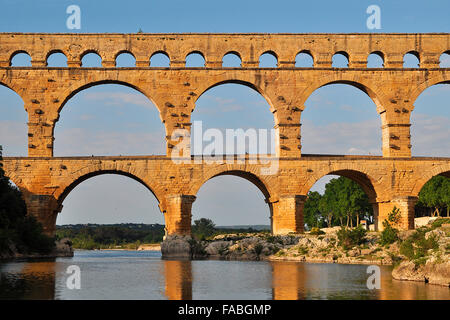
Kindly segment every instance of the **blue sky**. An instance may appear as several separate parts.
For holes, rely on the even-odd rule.
[[[135,1],[48,1],[0,0],[0,32],[74,32],[66,27],[66,8],[73,3],[81,7],[81,30],[75,32],[107,32],[132,33],[141,29],[145,32],[165,33],[176,32],[261,32],[265,33],[350,32],[450,32],[449,1],[286,1]],[[120,155],[163,154],[166,148],[162,142],[164,130],[155,107],[143,95],[132,89],[116,85],[102,85],[85,90],[76,95],[67,103],[55,128],[55,156],[84,155]],[[302,117],[302,141],[304,153],[381,154],[381,138],[380,121],[373,102],[361,91],[345,85],[333,85],[316,90],[308,99]],[[106,175],[86,180],[72,191],[64,202],[64,207],[57,224],[74,223],[108,223],[127,222],[164,223],[153,195],[135,181],[122,176]],[[201,188],[193,205],[193,218],[209,217],[219,225],[252,224],[269,224],[269,211],[259,190],[248,182],[239,178],[223,176],[212,179]],[[202,120],[205,128],[261,128],[270,130],[273,126],[273,119],[267,103],[260,95],[248,88],[229,84],[210,89],[198,101],[191,120]],[[449,102],[450,86],[440,85],[427,89],[416,101],[412,127],[413,155],[450,156]],[[0,142],[4,147],[5,155],[26,155],[26,116],[21,99],[10,90],[0,86]],[[366,26],[366,8],[373,3],[381,7],[381,30],[368,30]],[[329,178],[324,177],[312,189],[321,191]],[[65,63],[65,57],[54,56],[51,62],[57,66]],[[93,56],[85,58],[84,65],[95,66],[98,62]],[[27,65],[27,57],[16,57],[14,64]],[[128,57],[121,57],[120,65],[134,62]],[[193,57],[192,64],[202,63]],[[269,57],[262,64],[270,64]],[[233,57],[229,57],[228,63],[233,63]],[[151,63],[156,66],[161,60]]]

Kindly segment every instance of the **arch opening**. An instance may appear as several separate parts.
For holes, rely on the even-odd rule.
[[[150,59],[150,67],[156,67],[169,68],[170,66],[170,59],[167,53],[160,51],[153,54]]]
[[[384,55],[382,52],[376,51],[377,52],[373,52],[368,56],[367,61],[367,68],[384,68]]]
[[[242,61],[240,55],[236,52],[230,52],[226,54],[225,54],[222,60],[222,67],[227,68],[240,68],[242,63]]]
[[[89,51],[82,55],[81,60],[81,65],[82,67],[93,68],[98,68],[102,67],[102,59],[98,53],[91,51]]]
[[[28,115],[24,108],[24,102],[20,96],[13,90],[0,83],[0,111],[1,115],[0,122],[0,144],[3,149],[3,156],[27,156],[28,150],[27,148],[28,144],[28,128],[27,124],[28,120]]]
[[[414,51],[410,51],[406,53],[403,58],[403,67],[406,68],[419,68],[420,66],[420,57],[418,52]]]
[[[423,91],[414,102],[414,110],[412,111],[410,120],[411,126],[410,130],[411,134],[411,152],[413,156],[431,156],[450,157],[450,142],[448,138],[450,135],[450,128],[448,124],[450,121],[450,111],[448,107],[448,100],[450,97],[450,84],[445,82],[432,85]]]
[[[251,173],[238,171],[227,171],[214,176],[203,183],[197,192],[197,198],[192,207],[192,222],[199,219],[204,218],[212,220],[216,226],[231,227],[242,229],[246,229],[252,226],[254,230],[271,230],[271,207],[264,201],[270,197],[267,189],[261,181]]]
[[[126,172],[109,170],[90,173],[78,178],[69,185],[58,198],[58,202],[62,205],[62,210],[56,218],[57,236],[71,238],[75,248],[112,248],[119,246],[134,244],[160,242],[164,234],[164,217],[158,207],[158,199],[150,187],[139,178]]]
[[[418,200],[415,207],[415,217],[431,217],[435,218],[440,217],[445,217],[450,218],[450,171],[446,171],[434,176],[423,185],[418,194]]]
[[[376,230],[377,226],[377,215],[376,192],[370,180],[366,174],[358,171],[345,169],[331,172],[317,180],[309,189],[308,196],[304,206],[304,219],[307,229],[314,227],[322,228],[327,227],[340,226],[355,227],[362,223],[369,229]]]
[[[186,56],[185,62],[186,60],[185,66],[188,68],[192,68],[205,67],[205,60],[204,56],[201,52],[195,51],[190,53]]]
[[[339,51],[334,54],[332,58],[332,67],[335,68],[348,68],[349,64],[349,57],[348,53],[343,51]]]
[[[102,155],[116,156],[121,155],[138,155],[165,154],[165,128],[160,119],[160,114],[154,104],[144,95],[135,89],[121,84],[110,84],[96,83],[80,89],[72,94],[68,99],[60,113],[60,117],[54,128],[54,152],[56,156],[70,156],[77,155],[81,156]]]
[[[27,52],[23,51],[20,51],[13,53],[10,60],[10,66],[15,67],[31,67],[32,65],[31,61],[32,61],[31,57]]]
[[[260,56],[259,61],[259,67],[262,68],[277,68],[278,66],[278,58],[276,54],[272,51],[267,51]]]
[[[115,61],[116,67],[120,68],[125,67],[123,68],[128,68],[135,67],[136,65],[136,61],[135,57],[129,52],[125,51],[124,52],[120,52],[116,57]]]
[[[67,58],[64,53],[63,53],[60,51],[54,51],[49,54],[46,61],[47,61],[47,66],[50,67],[67,67]]]
[[[274,120],[273,115],[270,111],[270,106],[264,98],[252,87],[248,84],[242,84],[238,82],[229,82],[214,85],[200,95],[196,102],[196,107],[191,116],[191,155],[205,155],[209,156],[231,154],[275,154],[275,143]]]
[[[342,154],[365,155],[381,155],[382,150],[381,141],[381,121],[377,109],[377,100],[367,88],[354,82],[333,82],[325,84],[313,92],[305,102],[305,109],[302,113],[301,118],[302,153],[317,154]],[[324,113],[330,116],[323,117]]]
[[[445,52],[440,56],[440,68],[450,68],[450,50]]]
[[[310,68],[314,67],[314,62],[312,54],[308,51],[302,51],[296,55],[295,62],[295,67],[302,68]]]

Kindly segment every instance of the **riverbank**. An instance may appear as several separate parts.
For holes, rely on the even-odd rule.
[[[189,237],[184,236],[168,236],[161,245],[161,251],[164,258],[216,259],[229,260],[251,260],[292,261],[316,263],[324,263],[382,265],[394,265],[393,279],[418,281],[446,286],[450,286],[450,228],[447,219],[440,219],[418,229],[398,232],[398,239],[387,245],[381,245],[381,232],[366,232],[359,243],[350,245],[343,238],[340,227],[326,229],[325,232],[316,230],[316,234],[307,233],[303,234],[292,234],[284,236],[271,236],[266,233],[250,234],[231,234],[219,235],[207,241],[196,241]]]
[[[54,249],[50,252],[45,254],[41,253],[29,252],[19,252],[19,251],[14,243],[10,242],[8,246],[8,250],[4,251],[5,252],[0,253],[0,261],[6,261],[20,259],[41,259],[61,257],[73,257],[74,253],[70,239],[65,238],[58,241],[55,241],[55,245]]]

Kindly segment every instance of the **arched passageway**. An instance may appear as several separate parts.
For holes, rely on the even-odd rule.
[[[0,145],[3,149],[3,156],[27,156],[28,136],[27,138],[28,129],[27,125],[28,119],[28,115],[24,108],[24,103],[21,97],[12,90],[5,86],[0,84]]]
[[[136,90],[124,85],[114,84],[99,84],[79,92],[69,99],[61,111],[59,120],[55,126],[54,156],[62,156],[119,155],[140,155],[165,154],[166,143],[165,138],[165,128],[161,121],[158,110],[146,96]]]
[[[192,207],[192,222],[201,218],[206,218],[211,220],[218,226],[239,226],[245,228],[252,226],[254,228],[270,230],[271,224],[271,209],[265,200],[269,198],[269,194],[263,183],[257,178],[251,174],[243,172],[226,172],[208,180],[202,185],[197,193],[195,202]]]
[[[103,171],[101,172],[96,172],[81,177],[65,188],[64,192],[60,195],[58,199],[63,208],[57,219],[57,224],[106,223],[164,223],[164,218],[158,207],[159,202],[151,189],[142,181],[133,175],[117,171]]]
[[[366,221],[366,226],[372,225],[373,230],[378,229],[377,222],[378,207],[376,201],[377,196],[374,188],[369,178],[364,173],[352,170],[339,170],[330,173],[317,180],[311,188],[304,206],[304,220],[308,229],[315,227],[324,227],[343,226],[354,227],[361,223],[362,220]]]
[[[423,91],[419,96],[414,103],[414,109],[411,115],[411,150],[412,156],[431,156],[450,157],[450,110],[448,103],[450,96],[450,85],[445,83],[440,83],[432,86]]]
[[[340,83],[332,83],[315,90],[308,98],[305,103],[305,109],[302,113],[301,120],[302,154],[346,154],[369,155],[381,155],[381,120],[375,103],[366,93],[352,85]]]
[[[275,144],[274,119],[267,101],[255,90],[243,84],[225,83],[210,88],[199,97],[191,117],[193,125],[191,131],[191,154],[197,155],[249,154],[275,154]]]

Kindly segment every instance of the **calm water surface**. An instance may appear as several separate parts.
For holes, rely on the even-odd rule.
[[[210,260],[198,261],[162,260],[160,252],[142,251],[76,251],[73,258],[59,258],[48,261],[29,261],[0,263],[0,299],[7,299],[238,299],[409,299],[450,299],[450,288],[411,282],[402,282],[391,279],[391,267],[381,266],[381,290],[369,290],[366,286],[367,276],[367,265],[316,264],[289,262],[255,262]],[[81,271],[81,290],[68,290],[66,283],[69,276],[66,272],[69,265],[78,265]]]

